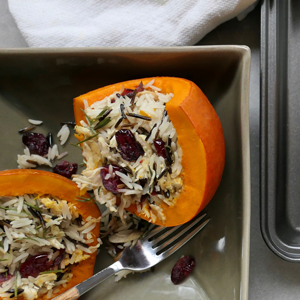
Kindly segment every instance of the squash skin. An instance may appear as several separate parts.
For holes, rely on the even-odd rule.
[[[223,131],[221,123],[214,109],[209,101],[197,85],[186,79],[170,77],[154,77],[155,81],[154,85],[160,88],[162,93],[173,93],[174,97],[166,104],[166,109],[171,120],[177,132],[178,140],[183,152],[182,164],[183,168],[183,172],[184,188],[174,206],[170,207],[165,204],[161,204],[167,219],[163,224],[158,218],[155,224],[166,226],[176,226],[187,222],[200,212],[209,202],[215,193],[220,183],[225,163],[225,144]],[[84,115],[80,108],[84,108],[83,99],[87,100],[90,105],[95,102],[100,100],[118,90],[122,87],[134,89],[142,81],[145,85],[154,78],[144,78],[142,79],[134,80],[118,83],[95,90],[74,99],[74,109],[76,124],[84,119]],[[149,220],[142,214],[137,212],[137,205],[131,205],[127,210],[144,219]]]
[[[60,175],[40,170],[22,169],[0,171],[0,196],[18,196],[26,194],[50,194],[75,205],[76,205],[78,211],[82,216],[84,221],[89,215],[95,218],[99,218],[101,215],[99,210],[95,203],[91,202],[80,202],[75,200],[76,196],[80,196],[80,191],[75,183],[68,179]],[[67,283],[67,286],[60,289],[60,293],[62,293],[92,276],[94,272],[94,267],[96,259],[97,251],[93,252],[95,253],[90,254],[90,258],[78,263],[78,265],[72,267],[73,278]],[[97,243],[96,238],[99,237],[100,229],[100,223],[96,223],[95,227],[91,232],[96,237],[94,242],[89,245],[96,245]],[[44,300],[55,298],[59,294],[55,294],[52,298],[47,298],[45,294],[40,299]],[[18,300],[23,300],[24,298],[22,294],[18,296]],[[90,197],[87,193],[86,197]]]

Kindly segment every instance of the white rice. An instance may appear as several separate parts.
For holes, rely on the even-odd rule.
[[[36,168],[36,164],[41,165],[46,165],[50,167],[52,167],[52,164],[49,159],[46,158],[39,155],[34,154],[30,154],[29,150],[26,146],[24,150],[24,155],[18,155],[17,161],[18,163],[18,168],[24,169],[29,168]],[[34,164],[28,161],[31,161],[37,163],[35,164]]]
[[[70,131],[67,125],[65,123],[65,126],[64,124],[58,133],[57,136],[60,140],[60,144],[63,145],[65,144],[70,134]]]
[[[62,153],[57,156],[57,158],[58,160],[66,156],[67,154],[68,156],[68,152],[66,151]]]
[[[124,88],[97,102],[90,105],[84,100],[86,120],[81,122],[81,126],[76,126],[75,130],[86,139],[97,132],[98,136],[81,144],[87,168],[79,175],[75,175],[73,179],[81,189],[94,191],[95,197],[100,204],[104,204],[112,211],[116,210],[117,196],[106,189],[96,170],[108,164],[108,172],[103,180],[113,180],[117,175],[122,184],[118,189],[121,202],[118,210],[121,220],[125,220],[122,215],[126,207],[132,204],[137,204],[139,211],[154,222],[158,219],[163,223],[165,219],[163,212],[159,209],[162,201],[170,205],[174,205],[183,185],[181,160],[182,152],[177,140],[176,130],[165,112],[165,104],[174,96],[170,94],[163,94],[154,85],[155,80],[151,80],[148,84],[144,85],[144,90],[136,95],[133,107],[129,96],[121,97],[117,95],[122,93]],[[134,135],[137,142],[142,146],[144,154],[134,161],[127,161],[121,156],[115,134],[125,123],[133,123],[132,127],[127,127]],[[157,154],[153,141],[161,138],[171,149],[170,154],[172,158],[172,174],[164,173],[159,180],[159,176],[166,167],[165,159]],[[100,129],[94,130],[97,121],[92,121],[107,108],[112,109],[109,115],[110,122]],[[116,124],[121,117],[120,105],[124,106],[125,113],[131,113],[150,116],[151,120],[138,119],[130,116],[123,120],[119,127],[115,128]],[[142,195],[148,194],[151,199],[147,205],[139,205]],[[113,170],[112,164],[131,170],[130,174],[122,170]],[[140,127],[149,132],[151,131],[151,135],[147,137]],[[142,185],[139,179],[144,179],[148,181]],[[159,196],[151,195],[152,191],[157,192]],[[166,192],[170,197],[166,198]],[[157,205],[157,209],[151,209]]]
[[[44,121],[38,120],[28,119],[28,122],[34,125],[41,125],[43,122]]]
[[[59,249],[65,249],[64,257],[61,263],[56,268],[64,270],[66,266],[74,264],[89,258],[91,254],[100,246],[102,240],[98,240],[95,246],[91,232],[100,220],[90,217],[82,221],[83,226],[78,226],[76,219],[79,215],[75,206],[67,203],[67,201],[58,199],[50,196],[25,195],[16,197],[0,197],[0,206],[10,209],[0,209],[0,220],[10,223],[0,228],[0,273],[6,272],[10,277],[5,281],[0,284],[0,299],[9,299],[12,294],[6,292],[10,289],[18,288],[24,290],[21,295],[26,299],[37,299],[43,295],[51,296],[50,292],[55,285],[57,289],[53,290],[53,293],[58,292],[61,286],[66,284],[72,277],[72,273],[65,273],[60,281],[56,281],[58,275],[54,273],[40,274],[36,277],[23,278],[18,271],[21,265],[30,257],[47,253],[50,260],[54,261],[60,254]],[[39,210],[48,230],[43,230],[40,219],[29,211],[33,209],[37,214]],[[90,244],[85,247],[80,244],[75,244],[67,239],[66,235],[79,242],[84,243],[88,240]],[[58,249],[53,251],[53,248]]]

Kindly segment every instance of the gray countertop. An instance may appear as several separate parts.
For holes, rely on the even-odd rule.
[[[248,45],[251,49],[252,54],[251,71],[250,96],[250,114],[251,170],[251,185],[252,201],[250,264],[249,296],[249,300],[259,299],[260,300],[291,300],[300,299],[300,268],[299,264],[286,262],[275,255],[266,245],[262,237],[260,229],[260,200],[259,179],[260,175],[259,160],[259,152],[260,146],[259,133],[260,111],[260,8],[259,4],[255,10],[248,15],[243,21],[232,20],[220,26],[198,43],[198,45],[231,44]],[[21,35],[12,17],[9,12],[6,0],[0,0],[0,48],[7,48],[27,47],[25,40]]]

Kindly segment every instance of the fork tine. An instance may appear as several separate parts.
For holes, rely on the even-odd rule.
[[[183,246],[185,244],[201,230],[209,223],[210,219],[209,219],[205,221],[196,228],[184,238],[178,242],[170,248],[164,252],[158,255],[163,258],[163,259],[167,257]],[[157,254],[158,251],[160,251],[173,242],[177,239],[188,230],[183,230],[183,231],[176,235],[174,238],[155,249]]]
[[[153,249],[160,241],[162,241],[163,240],[176,231],[181,228],[182,225],[181,225],[174,227],[168,231],[161,235],[159,237],[152,241],[154,245]],[[185,232],[187,231],[194,226],[204,218],[207,214],[206,213],[202,215],[194,220],[193,221],[192,223],[185,228]]]
[[[167,227],[166,227],[159,226],[155,228],[148,233],[143,237],[143,240],[148,240],[154,236],[168,229]]]

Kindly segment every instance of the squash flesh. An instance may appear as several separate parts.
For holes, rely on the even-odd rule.
[[[161,205],[167,220],[163,223],[158,219],[155,223],[159,225],[168,226],[176,226],[187,222],[200,212],[208,203],[213,196],[221,180],[225,161],[225,145],[222,127],[219,119],[215,111],[209,101],[200,89],[192,82],[186,79],[167,77],[156,77],[154,85],[160,88],[162,93],[173,93],[174,97],[166,104],[166,109],[177,133],[179,143],[183,152],[182,164],[183,170],[184,189],[180,193],[175,205],[171,207],[165,204]],[[115,84],[95,90],[74,99],[74,107],[75,119],[77,124],[84,119],[84,115],[80,108],[84,109],[84,99],[90,104],[99,101],[117,91],[123,87],[133,89],[142,81],[144,85],[154,78],[144,78]],[[144,219],[149,220],[144,214],[138,213],[136,205],[131,205],[127,210]]]

